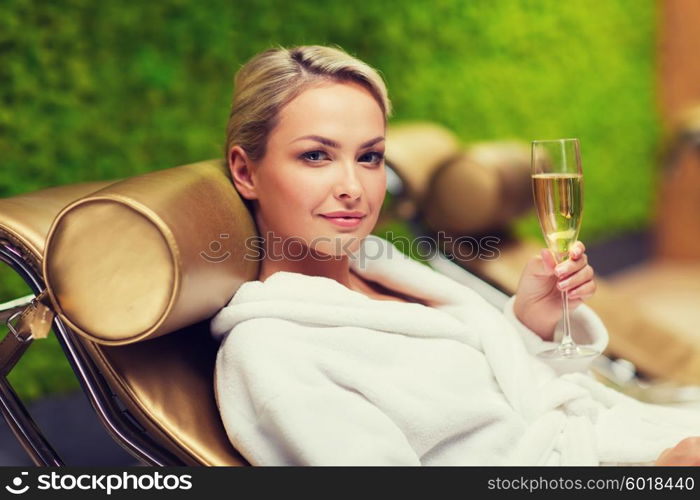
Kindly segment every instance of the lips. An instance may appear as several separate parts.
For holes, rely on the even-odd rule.
[[[333,223],[339,226],[344,227],[354,227],[359,225],[365,215],[360,213],[353,214],[349,212],[335,212],[328,214],[321,214],[321,216]]]
[[[320,214],[325,217],[336,218],[362,218],[365,214],[361,212],[357,211],[335,211],[324,214]]]

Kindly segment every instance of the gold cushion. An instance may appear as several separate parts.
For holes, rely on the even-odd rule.
[[[532,199],[528,148],[524,144],[515,142],[489,142],[474,145],[452,158],[435,171],[425,195],[424,208],[426,222],[434,230],[456,235],[470,235],[501,230],[505,227],[516,217],[532,209]]]
[[[40,274],[43,258],[45,241],[52,222],[56,216],[66,205],[74,200],[111,184],[116,181],[100,181],[73,184],[48,188],[0,200],[0,237],[10,241],[14,247],[23,252],[23,256],[26,262]]]
[[[163,335],[210,317],[227,303],[241,284],[257,276],[258,264],[245,241],[256,234],[253,220],[232,185],[226,164],[218,159],[153,172],[112,184],[72,203],[62,210],[52,225],[47,238],[43,270],[49,292],[57,312],[74,331],[93,341],[107,345],[121,345]]]
[[[245,238],[239,236],[254,230],[251,218],[231,184],[226,166],[219,160],[161,171],[134,178],[112,190],[103,190],[117,181],[82,183],[45,189],[0,200],[0,240],[5,240],[22,253],[23,260],[40,275],[47,236],[52,230],[57,251],[51,257],[68,259],[93,258],[85,263],[87,275],[82,273],[79,261],[48,266],[60,284],[57,299],[70,305],[67,310],[80,309],[84,304],[69,304],[76,296],[88,307],[101,297],[96,284],[85,278],[89,273],[112,272],[112,275],[93,276],[97,282],[120,291],[129,291],[130,280],[142,287],[147,284],[129,268],[130,260],[119,254],[125,251],[135,258],[140,271],[154,277],[167,275],[162,270],[172,266],[172,250],[177,247],[179,263],[195,253],[186,240],[187,230],[201,238],[203,225],[213,232],[231,230],[230,238],[222,240],[221,249],[211,245],[203,247],[213,264],[227,256],[234,262],[214,269],[222,269],[222,276],[213,276],[208,266],[190,262],[171,272],[179,274],[181,285],[175,295],[187,297],[203,288],[206,280],[220,296],[208,296],[209,304],[195,301],[196,307],[176,311],[187,324],[178,331],[143,342],[112,346],[95,343],[91,334],[76,337],[99,372],[136,420],[159,444],[189,465],[240,465],[248,463],[232,446],[224,430],[216,404],[213,388],[213,373],[218,345],[209,333],[206,309],[214,313],[229,300],[241,282],[257,277],[257,262],[243,261],[233,251]],[[155,302],[150,299],[134,303],[134,315],[140,318],[153,318],[168,311],[147,312]],[[149,256],[144,258],[131,252],[132,246],[119,243],[135,236],[144,236],[145,242],[129,241]],[[112,267],[100,265],[98,251],[91,253],[83,247],[97,244]],[[99,296],[93,299],[78,286],[87,286]],[[156,282],[151,284],[162,297],[166,288]],[[147,270],[144,263],[148,258],[159,269]],[[130,310],[113,311],[128,320]],[[54,221],[59,213],[68,214],[63,222]],[[169,237],[180,246],[170,245]],[[104,240],[113,242],[114,246],[105,245]],[[156,261],[160,255],[167,263]],[[114,303],[124,299],[113,297]],[[125,267],[114,267],[115,262]]]
[[[226,433],[215,400],[213,380],[218,343],[209,334],[209,324],[206,320],[154,339],[121,346],[110,346],[100,345],[86,340],[82,341],[91,357],[100,367],[100,371],[140,425],[164,447],[189,465],[222,466],[246,465],[247,461],[235,450]]]
[[[504,228],[517,217],[526,213],[533,208],[533,201],[531,183],[530,149],[526,143],[515,141],[490,141],[470,145],[466,153],[470,160],[489,171],[493,171],[497,175],[500,187],[498,196],[499,200],[498,209],[495,213],[492,223],[493,228]]]
[[[432,180],[424,205],[425,220],[432,230],[461,235],[477,233],[491,226],[502,202],[499,198],[499,179],[495,172],[473,162],[465,151],[439,169]]]
[[[422,202],[431,179],[435,171],[443,164],[461,152],[461,145],[456,135],[448,129],[437,124],[428,122],[407,122],[390,125],[387,129],[386,151],[385,155],[387,161],[400,177],[406,186],[408,196],[418,204]]]

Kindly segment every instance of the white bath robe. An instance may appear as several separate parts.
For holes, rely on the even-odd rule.
[[[370,234],[350,265],[358,274],[392,289],[430,301],[436,306],[372,299],[329,278],[280,271],[262,281],[250,281],[241,286],[230,302],[211,320],[211,334],[221,341],[215,368],[215,393],[222,420],[230,441],[252,465],[599,465],[652,463],[665,448],[672,447],[684,437],[700,435],[700,411],[651,405],[634,400],[594,380],[584,365],[548,365],[533,354],[550,346],[516,319],[512,310],[513,296],[501,312],[471,289],[407,257],[386,240]],[[585,304],[571,313],[575,340],[604,350],[609,336],[599,317]],[[561,322],[554,338],[561,336]]]

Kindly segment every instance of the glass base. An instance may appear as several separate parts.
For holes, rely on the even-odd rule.
[[[599,356],[601,354],[598,350],[588,347],[572,345],[565,345],[555,348],[540,352],[537,353],[537,356],[544,359],[555,359],[559,360],[578,359],[590,358]]]

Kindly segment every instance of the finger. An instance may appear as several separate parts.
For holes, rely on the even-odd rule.
[[[545,273],[552,274],[557,264],[555,259],[551,252],[547,248],[542,249],[540,253],[544,267]]]
[[[569,297],[573,299],[587,299],[594,295],[597,288],[597,283],[593,280],[591,280],[567,292]]]
[[[578,287],[594,279],[594,272],[592,266],[586,266],[585,268],[563,279],[561,279],[557,282],[557,286],[560,290],[572,291]]]
[[[539,254],[535,255],[527,262],[525,273],[544,278],[551,278],[554,272],[553,269],[556,264],[550,252],[546,249],[542,249]]]
[[[585,252],[585,245],[581,241],[577,240],[574,244],[571,245],[569,252],[570,258],[573,260],[578,260]]]
[[[561,290],[566,290],[570,291],[575,288],[593,279],[594,275],[593,269],[590,265],[586,265],[583,269],[579,270],[573,274],[560,279],[557,283],[557,287]]]
[[[659,465],[668,465],[665,463],[673,449],[674,448],[666,448],[659,456],[654,464]]]
[[[588,263],[588,259],[587,254],[583,253],[577,261],[570,260],[560,263],[556,267],[554,272],[560,279],[568,276],[584,268]]]

